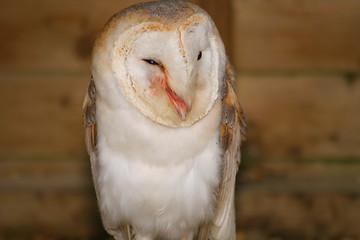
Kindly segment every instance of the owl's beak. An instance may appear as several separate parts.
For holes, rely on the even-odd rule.
[[[169,85],[168,80],[168,74],[165,67],[161,65],[161,69],[165,76],[165,78],[157,78],[158,83],[160,87],[161,88],[162,88],[167,95],[171,102],[174,106],[177,112],[183,121],[186,118],[191,109],[191,99],[187,99],[185,100],[182,98],[174,91],[172,89]]]
[[[186,104],[186,102],[181,98],[167,85],[166,84],[165,91],[173,105],[175,106],[175,108],[182,119],[184,120],[191,109],[191,103]]]

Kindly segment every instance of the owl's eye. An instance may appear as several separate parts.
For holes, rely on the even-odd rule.
[[[144,59],[142,60],[152,65],[158,65],[160,64],[155,61],[151,59]]]
[[[199,53],[197,57],[197,60],[200,60],[202,56],[202,52],[200,50]]]

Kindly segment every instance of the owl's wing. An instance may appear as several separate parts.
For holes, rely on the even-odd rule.
[[[85,130],[85,140],[87,151],[90,157],[92,175],[96,193],[97,193],[97,176],[98,162],[97,155],[98,157],[97,148],[97,139],[96,116],[96,90],[95,83],[93,77],[91,77],[87,92],[84,100],[83,107],[84,114],[83,118],[83,122]],[[127,224],[113,228],[107,223],[108,221],[102,216],[102,220],[105,228],[109,233],[115,237],[115,239],[132,240],[131,227]]]
[[[235,213],[234,204],[234,195],[236,174],[240,163],[240,149],[241,141],[245,140],[245,136],[247,131],[247,126],[244,113],[237,99],[234,88],[234,75],[230,65],[228,64],[226,68],[226,73],[224,77],[223,85],[221,93],[222,107],[222,117],[220,127],[220,143],[223,149],[223,156],[222,160],[220,182],[217,194],[217,206],[214,218],[211,223],[205,224],[200,230],[198,240],[208,239],[215,240],[232,240],[236,239]]]
[[[84,114],[83,117],[83,123],[85,130],[85,144],[86,142],[87,151],[91,158],[91,162],[92,164],[95,159],[97,154],[96,155],[97,150],[96,145],[96,90],[94,81],[93,77],[91,77],[87,92],[84,100],[83,107]]]

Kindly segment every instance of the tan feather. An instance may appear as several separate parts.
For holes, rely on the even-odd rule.
[[[120,231],[124,240],[132,240],[133,238],[132,232],[131,230],[131,226],[128,224],[124,224],[126,225],[122,225],[120,228]]]
[[[85,130],[85,140],[87,148],[89,155],[94,152],[96,151],[96,90],[94,81],[93,77],[91,77],[87,93],[86,94],[84,101],[83,108],[84,113],[83,118],[83,123]]]
[[[222,234],[225,230],[229,232],[229,239],[235,239],[234,220],[234,192],[236,175],[238,167],[240,163],[240,149],[241,141],[245,140],[245,136],[247,131],[247,127],[244,113],[237,99],[235,92],[233,83],[234,79],[234,75],[229,63],[226,69],[226,73],[224,77],[223,86],[221,94],[222,106],[222,117],[219,130],[220,132],[220,143],[224,151],[219,186],[217,193],[217,206],[214,218],[209,228],[209,224],[204,224],[200,229],[198,240],[218,239],[220,240],[218,236],[225,236]]]
[[[207,222],[205,223],[200,226],[197,238],[197,240],[208,240],[209,238],[210,233],[212,225],[212,223],[211,222]]]

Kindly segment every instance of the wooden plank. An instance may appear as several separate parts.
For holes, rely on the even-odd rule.
[[[17,0],[13,1],[0,1],[0,28],[2,32],[0,36],[0,71],[13,72],[88,72],[89,62],[92,46],[96,36],[110,17],[118,11],[133,4],[145,1],[141,0],[127,0],[123,1],[113,0],[104,1],[88,0],[73,1],[69,0],[59,1],[27,0]]]
[[[83,157],[72,157],[61,155],[48,155],[44,157],[38,157],[31,155],[20,157],[8,157],[0,156],[0,200],[1,204],[0,217],[0,238],[4,239],[36,239],[35,237],[41,235],[56,236],[62,239],[88,239],[103,235],[100,218],[97,209],[96,197],[94,191],[90,174],[90,164],[88,160],[84,161]]]
[[[329,156],[335,157],[344,156],[360,156],[360,120],[360,81],[349,82],[345,79],[337,76],[321,77],[296,76],[292,77],[260,77],[239,77],[237,83],[238,94],[244,108],[249,125],[248,144],[248,154],[256,156],[281,156],[296,157]]]
[[[238,193],[236,203],[238,207],[236,212],[238,229],[242,234],[243,239],[258,239],[262,240],[269,239],[315,239],[324,238],[333,239],[340,236],[342,237],[338,239],[358,239],[360,232],[358,225],[360,218],[360,201],[357,195],[350,195],[334,193],[315,193],[311,194],[298,192],[297,194],[290,194],[287,192],[272,192],[266,191],[266,184],[261,191],[253,191],[249,190]]]
[[[360,200],[359,195],[360,191],[358,179],[360,167],[359,161],[345,164],[340,160],[329,164],[325,162],[306,162],[296,163],[287,159],[283,161],[266,161],[253,167],[241,168],[238,177],[239,184],[236,193],[236,211],[238,231],[241,233],[242,239],[316,239],[325,237],[330,239],[341,236],[341,239],[357,239],[360,235],[360,230],[357,224],[360,220]]]
[[[0,26],[4,34],[1,34],[0,41],[0,53],[0,70],[5,71],[48,71],[86,71],[89,64],[89,59],[93,42],[97,34],[111,16],[119,10],[137,2],[141,2],[141,0],[133,0],[119,1],[115,0],[103,1],[87,1],[83,0],[77,1],[66,0],[62,1],[22,0],[16,0],[14,1],[2,1],[0,4]]]
[[[234,36],[234,63],[237,69],[250,71],[277,70],[326,70],[359,71],[360,47],[360,13],[360,0],[334,0],[330,1],[318,0],[311,1],[303,0],[291,0],[287,1],[279,0],[268,1],[264,0],[233,0],[234,22],[233,26]]]
[[[0,153],[8,154],[17,153],[43,153],[84,154],[85,150],[82,122],[82,104],[85,94],[88,82],[88,76],[56,76],[52,77],[48,76],[7,76],[5,80],[1,81],[0,96],[1,96],[0,107],[2,111],[0,119]]]

